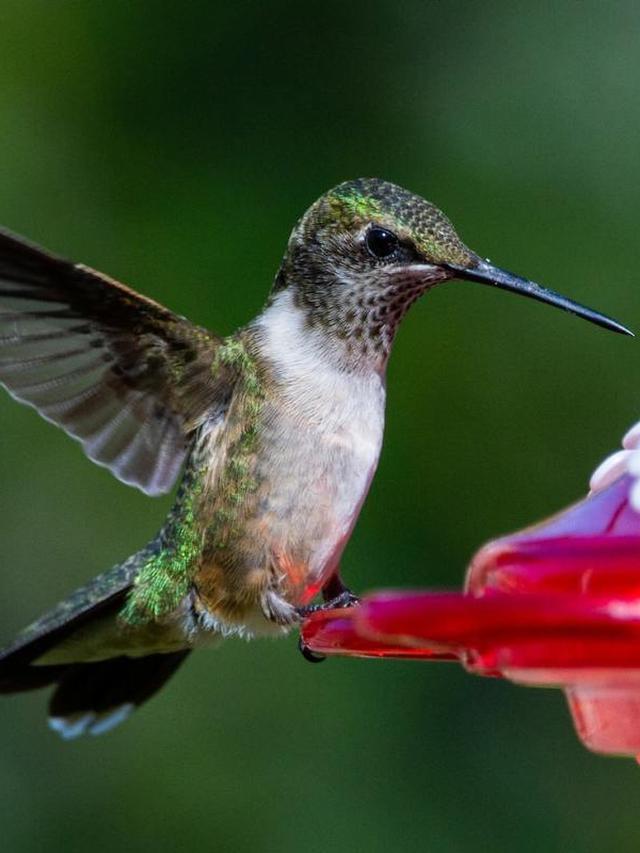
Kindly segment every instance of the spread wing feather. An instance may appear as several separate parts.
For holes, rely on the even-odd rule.
[[[170,490],[183,462],[190,434],[224,396],[224,382],[212,378],[211,370],[220,339],[123,285],[87,267],[61,259],[9,233],[0,230],[0,382],[17,399],[35,407],[42,415],[80,441],[88,457],[111,470],[118,478],[154,496]]]

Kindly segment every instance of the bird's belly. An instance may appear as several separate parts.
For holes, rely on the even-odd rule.
[[[288,600],[296,604],[305,603],[316,594],[335,570],[353,527],[365,489],[356,489],[349,500],[337,500],[334,490],[321,484],[310,484],[308,491],[296,495],[274,496],[273,504],[277,504],[277,510],[268,510],[266,517],[257,519],[257,526],[264,537],[264,544],[270,556],[268,570],[275,573]],[[286,518],[280,514],[288,503],[290,508]]]
[[[332,424],[295,434],[283,432],[278,441],[278,452],[270,456],[264,481],[264,493],[258,506],[255,535],[263,536],[276,568],[281,573],[288,596],[297,604],[306,602],[317,592],[336,569],[341,555],[351,533],[377,465],[382,437],[382,424],[376,419],[363,421],[355,418],[348,424]]]
[[[309,601],[335,571],[369,487],[381,450],[384,419],[384,383],[379,375],[353,376],[319,365],[299,376],[292,365],[280,365],[279,383],[269,391],[261,407],[256,450],[246,477],[251,487],[231,512],[237,520],[231,542],[220,550],[213,539],[205,549],[206,557],[196,582],[200,602],[216,630],[262,632],[255,624],[264,613],[264,627],[290,624],[296,620],[296,607]],[[219,489],[216,500],[225,492]]]
[[[198,579],[199,603],[212,630],[222,633],[270,634],[279,625],[291,624],[295,619],[295,607],[308,602],[320,589],[335,570],[353,528],[376,467],[380,449],[382,429],[376,430],[368,423],[362,432],[352,424],[348,430],[309,429],[292,433],[280,428],[265,436],[255,473],[257,486],[252,510],[243,522],[241,532],[225,552],[213,551],[207,564],[203,565]]]

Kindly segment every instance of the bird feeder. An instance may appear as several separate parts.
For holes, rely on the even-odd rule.
[[[640,424],[624,438],[625,449],[607,460],[594,474],[590,496],[541,524],[487,544],[472,560],[462,592],[410,591],[382,591],[365,596],[358,607],[313,613],[302,626],[302,643],[315,654],[456,661],[472,674],[504,678],[521,685],[554,687],[564,690],[578,736],[589,750],[609,755],[640,756],[640,481]]]

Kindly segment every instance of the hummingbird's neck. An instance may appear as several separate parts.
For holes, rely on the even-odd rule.
[[[267,306],[250,327],[261,353],[270,357],[277,356],[277,360],[295,363],[300,370],[307,370],[311,376],[317,371],[330,370],[348,374],[384,376],[394,329],[388,332],[377,322],[368,325],[363,315],[359,317],[357,306],[338,311],[326,313],[322,322],[310,315],[309,307],[300,300],[292,287],[274,293]]]

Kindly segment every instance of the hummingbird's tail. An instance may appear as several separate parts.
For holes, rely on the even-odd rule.
[[[12,694],[56,685],[49,704],[49,726],[67,740],[86,733],[97,735],[109,730],[128,717],[131,712],[154,694],[177,669],[189,653],[188,649],[133,658],[120,654],[106,659],[72,662],[46,662],[45,656],[71,636],[86,629],[89,634],[93,625],[115,619],[125,600],[140,566],[157,545],[153,543],[145,549],[94,579],[22,632],[12,644],[0,652],[0,694]]]
[[[159,690],[189,654],[189,649],[181,652],[150,655],[138,658],[122,656],[95,662],[48,666],[24,666],[5,675],[4,668],[0,668],[0,693],[7,694],[56,685],[49,703],[49,726],[64,739],[73,739],[84,734],[98,735],[110,730],[123,721],[139,706]]]

